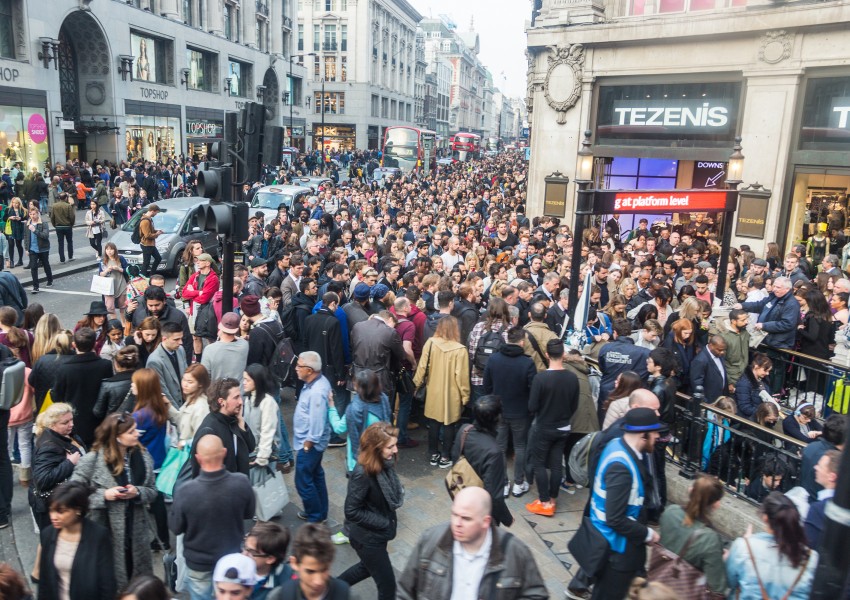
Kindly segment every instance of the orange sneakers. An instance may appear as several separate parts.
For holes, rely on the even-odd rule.
[[[533,502],[526,504],[526,509],[530,512],[537,515],[550,517],[554,515],[556,507],[554,502],[543,503],[538,499]]]

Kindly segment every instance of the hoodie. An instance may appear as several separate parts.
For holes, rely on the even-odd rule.
[[[427,315],[423,330],[423,344],[434,335],[438,324],[441,319],[450,315],[438,312]]]
[[[524,350],[522,346],[515,344],[505,344],[488,359],[484,372],[483,384],[485,394],[492,394],[496,389],[502,400],[503,418],[525,418],[529,417],[528,403],[532,382],[537,373],[533,360],[524,354]]]

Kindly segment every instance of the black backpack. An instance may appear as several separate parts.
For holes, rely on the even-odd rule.
[[[269,327],[265,327],[261,324],[256,328],[262,330],[274,340],[275,344],[274,352],[268,365],[269,371],[281,387],[285,387],[294,383],[293,378],[295,369],[294,368],[297,358],[292,341],[287,335],[286,330],[283,329],[275,335]]]
[[[299,337],[298,324],[296,316],[295,304],[291,303],[281,312],[281,321],[285,336],[292,339],[298,339]]]
[[[483,372],[489,359],[493,354],[497,353],[504,344],[503,332],[490,330],[481,336],[475,352],[473,364],[479,370]]]
[[[146,217],[142,217],[136,223],[134,227],[133,231],[131,235],[131,242],[135,244],[141,244],[141,236],[140,227],[141,223]]]

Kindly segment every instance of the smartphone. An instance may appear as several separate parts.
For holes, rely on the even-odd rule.
[[[117,491],[122,494],[129,492],[127,491],[129,490],[125,487],[122,487],[117,489]]]

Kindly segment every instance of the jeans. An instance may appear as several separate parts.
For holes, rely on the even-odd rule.
[[[13,471],[10,456],[8,450],[8,425],[10,417],[10,410],[0,410],[0,522],[8,522],[10,515],[13,490]]]
[[[514,463],[514,476],[513,480],[514,484],[523,483],[525,480],[525,458],[530,421],[530,417],[512,418],[507,418],[503,417],[498,425],[497,436],[497,441],[503,453],[506,454],[508,445],[508,441],[512,438],[515,452]],[[504,484],[508,483],[507,473]]]
[[[323,452],[317,450],[314,446],[308,451],[303,448],[297,451],[295,478],[296,489],[302,501],[308,522],[320,522],[327,519],[329,503],[324,471],[322,465]]]
[[[30,251],[30,258],[31,262],[30,267],[31,276],[34,290],[38,290],[39,279],[38,278],[38,266],[40,262],[43,267],[48,284],[52,285],[53,281],[52,270],[49,261],[49,252],[47,251],[36,253]]]
[[[60,258],[60,262],[65,262],[65,243],[67,243],[67,250],[68,260],[73,259],[73,228],[71,227],[59,226],[61,227],[55,227],[58,243],[58,250]]]
[[[428,450],[429,456],[439,453],[442,459],[450,459],[453,445],[457,430],[457,423],[446,425],[436,420],[430,420],[428,432]],[[441,429],[442,431],[442,451],[439,450],[439,444]]]
[[[39,200],[40,212],[43,214],[48,212],[48,196],[40,196]]]
[[[276,384],[271,394],[279,406],[280,430],[280,444],[278,452],[278,462],[284,464],[293,460],[293,454],[284,419],[279,387]]]
[[[212,571],[203,572],[191,569],[187,569],[187,581],[190,598],[190,600],[212,600],[213,596]]]
[[[20,467],[23,469],[29,469],[31,465],[33,442],[33,424],[31,421],[22,425],[9,427],[8,444],[8,449],[10,457],[13,455],[16,438],[20,454]]]
[[[141,247],[143,258],[141,270],[143,275],[147,277],[156,272],[161,262],[161,256],[156,246],[148,246],[142,245]]]
[[[387,550],[387,543],[379,544],[364,544],[353,538],[349,542],[357,554],[360,562],[352,566],[339,576],[339,579],[352,586],[371,576],[375,582],[378,592],[378,600],[394,600],[396,596],[396,583],[394,571]]]
[[[398,408],[395,425],[399,430],[398,442],[402,443],[406,442],[410,439],[406,429],[410,419],[413,398],[412,394],[404,394],[399,391],[398,396]]]
[[[562,475],[562,462],[565,444],[568,436],[568,432],[558,430],[552,427],[538,426],[535,431],[532,453],[539,498],[541,502],[548,502],[553,499],[557,499]],[[547,468],[549,472],[547,478]]]

